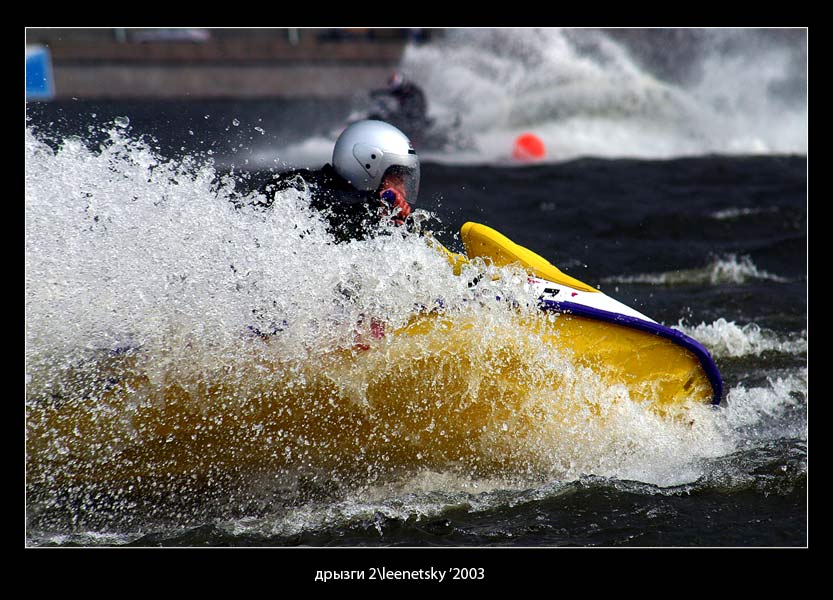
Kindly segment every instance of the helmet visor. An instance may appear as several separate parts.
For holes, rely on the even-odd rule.
[[[397,190],[405,199],[410,204],[416,203],[418,197],[420,177],[420,169],[418,161],[414,166],[408,167],[397,165],[389,167],[385,172],[382,178],[380,186],[380,191],[390,188]]]

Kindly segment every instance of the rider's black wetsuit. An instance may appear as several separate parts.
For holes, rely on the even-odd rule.
[[[338,174],[329,163],[317,170],[299,169],[283,173],[265,183],[260,190],[267,198],[267,203],[271,204],[275,193],[292,188],[308,191],[311,207],[321,212],[328,220],[330,233],[340,242],[356,239],[364,239],[379,221],[382,207],[378,193],[357,190]]]

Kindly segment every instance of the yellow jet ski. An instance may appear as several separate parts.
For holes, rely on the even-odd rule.
[[[722,392],[721,376],[706,348],[682,333],[664,326],[561,271],[541,257],[482,224],[466,223],[461,231],[466,257],[436,244],[458,274],[483,273],[476,258],[499,266],[517,265],[525,270],[541,310],[500,312],[495,322],[483,317],[483,311],[424,311],[406,325],[369,341],[362,349],[346,348],[291,363],[268,350],[281,339],[245,344],[233,361],[198,361],[197,349],[186,360],[128,352],[108,358],[72,376],[52,391],[27,390],[27,483],[34,498],[47,499],[71,489],[138,493],[216,485],[233,477],[274,477],[283,469],[310,469],[368,475],[369,469],[412,467],[443,470],[454,464],[472,474],[510,473],[553,461],[553,441],[580,434],[588,418],[604,422],[617,402],[634,402],[659,417],[689,423],[688,406],[720,403]]]
[[[723,390],[722,378],[710,354],[700,343],[679,331],[662,325],[585,283],[565,274],[541,256],[515,243],[495,230],[482,224],[467,222],[460,229],[467,256],[453,253],[442,247],[457,272],[471,259],[479,256],[497,266],[518,265],[529,274],[529,283],[537,290],[540,310],[559,315],[542,334],[556,346],[570,349],[581,363],[605,371],[608,381],[626,383],[636,397],[650,400],[659,406],[671,406],[693,398],[716,405],[720,403]]]

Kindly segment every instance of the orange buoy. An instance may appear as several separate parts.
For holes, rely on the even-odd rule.
[[[513,158],[520,160],[533,160],[543,158],[546,153],[545,147],[541,139],[532,133],[525,133],[516,138],[513,151]]]

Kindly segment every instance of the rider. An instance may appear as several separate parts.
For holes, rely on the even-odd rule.
[[[387,116],[398,123],[407,128],[416,127],[425,127],[431,124],[427,115],[428,109],[425,94],[416,84],[408,80],[399,72],[394,72],[389,79],[386,88],[372,91],[370,96],[375,98],[389,96],[394,98],[397,103],[397,109],[395,113]]]
[[[412,212],[409,202],[415,202],[418,192],[420,169],[419,158],[410,141],[400,130],[385,122],[373,120],[364,120],[349,125],[338,138],[333,150],[332,165],[328,163],[318,170],[301,169],[286,173],[267,183],[262,191],[270,204],[276,192],[292,187],[309,193],[310,206],[320,211],[329,220],[329,230],[339,242],[366,238],[381,220],[390,219],[397,225],[402,225]],[[369,331],[365,332],[361,316],[354,332],[353,350],[367,350],[369,339],[378,339],[384,335],[384,322],[373,317],[369,318]],[[252,332],[266,340],[283,327],[256,311],[258,323],[249,327]],[[348,299],[351,293],[339,289]]]
[[[310,205],[324,214],[329,219],[329,231],[340,241],[365,238],[381,218],[390,217],[396,225],[402,225],[411,213],[410,202],[415,202],[418,192],[420,173],[419,158],[410,141],[399,129],[385,122],[374,120],[364,120],[349,125],[338,138],[333,150],[332,165],[328,163],[318,170],[301,169],[282,174],[265,185],[262,191],[270,200],[275,192],[293,187],[299,190],[307,190],[310,195]]]

